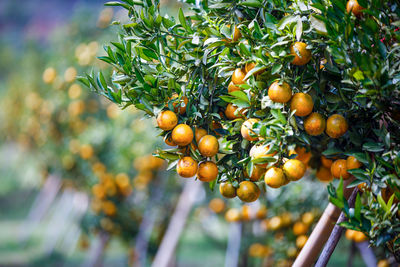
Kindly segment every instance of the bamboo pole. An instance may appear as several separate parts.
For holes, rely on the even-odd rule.
[[[200,182],[192,179],[186,181],[183,191],[180,196],[179,200],[171,219],[166,232],[158,250],[154,260],[152,264],[153,267],[168,267],[170,263],[173,258],[176,247],[179,241],[180,236],[182,233],[191,209],[195,201],[196,196],[201,184]]]
[[[364,242],[354,244],[357,246],[357,247],[362,257],[364,262],[367,267],[373,267],[377,266],[377,260],[374,254],[374,251],[369,247],[369,243],[366,241]]]
[[[334,227],[333,231],[331,233],[327,243],[326,243],[322,252],[315,266],[318,267],[325,267],[327,264],[341,237],[344,228],[340,226],[338,224],[347,220],[343,212],[340,215],[339,220],[338,218],[337,223]],[[356,187],[349,198],[348,202],[349,208],[354,207],[354,203],[357,195],[358,189],[357,187]]]
[[[308,267],[313,265],[319,254],[324,245],[328,239],[340,215],[340,209],[335,206],[330,202],[321,217],[310,236],[307,242],[301,251],[293,264],[293,267]],[[355,188],[346,188],[354,179],[349,179],[344,181],[344,195],[347,199]]]

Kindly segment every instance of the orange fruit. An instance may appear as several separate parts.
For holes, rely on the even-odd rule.
[[[317,136],[321,134],[325,131],[326,125],[326,121],[324,117],[320,114],[315,112],[313,113],[311,113],[304,121],[304,126],[305,130],[308,134],[313,136]]]
[[[307,149],[304,147],[297,146],[293,152],[293,150],[289,151],[289,155],[296,154],[298,155],[294,158],[298,160],[299,160],[305,164],[306,166],[310,160],[312,156],[311,150],[307,152]]]
[[[247,73],[253,69],[256,65],[256,63],[254,62],[249,62],[245,64],[245,72]]]
[[[297,159],[291,159],[287,161],[286,161],[283,166],[283,171],[287,179],[291,181],[296,181],[302,178],[304,175],[306,171],[306,166],[304,163]]]
[[[257,137],[255,132],[252,129],[253,125],[261,120],[254,118],[252,118],[247,120],[242,124],[241,129],[241,134],[243,138],[249,141],[254,141],[258,140],[258,137]]]
[[[290,107],[292,111],[296,110],[295,115],[300,116],[305,116],[309,115],[312,111],[314,106],[312,98],[309,94],[305,93],[295,93],[292,98],[291,100]]]
[[[157,123],[159,128],[165,131],[171,130],[172,129],[177,125],[178,121],[178,119],[175,113],[171,111],[167,110],[159,113],[157,117]]]
[[[295,42],[290,48],[291,55],[295,56],[295,57],[292,62],[292,64],[300,66],[307,64],[311,59],[311,51],[305,47],[308,45],[303,42]]]
[[[177,95],[179,94],[174,93],[170,99],[176,100],[176,101],[173,105],[175,113],[179,112],[181,115],[185,114],[187,105],[188,103],[188,98],[185,96],[184,96],[178,101],[179,96]]]
[[[308,226],[302,222],[298,221],[300,222],[296,222],[293,226],[293,231],[294,235],[298,236],[300,235],[304,235],[306,234],[308,230]]]
[[[330,169],[333,162],[333,160],[329,159],[322,155],[321,158],[321,162],[323,166]]]
[[[43,80],[46,84],[50,84],[53,83],[57,76],[57,73],[55,69],[50,67],[51,68],[47,68],[44,72],[42,76]]]
[[[338,114],[334,114],[329,117],[327,121],[326,132],[331,138],[338,138],[342,136],[347,132],[348,128],[348,124],[346,120],[343,116]]]
[[[96,184],[92,186],[92,193],[96,198],[101,199],[105,198],[106,194],[105,190],[102,185],[98,184]]]
[[[172,136],[170,135],[168,135],[164,137],[164,142],[169,146],[175,146],[178,144],[174,143],[173,139],[172,141]]]
[[[194,135],[193,131],[190,126],[189,126],[185,124],[179,124],[173,129],[172,134],[172,138],[173,142],[177,144],[179,146],[184,146],[189,145],[192,141],[194,137]]]
[[[285,82],[281,85],[277,81],[272,84],[271,85],[268,90],[268,95],[271,100],[278,103],[288,103],[292,96],[292,92],[291,88],[289,84]]]
[[[219,190],[222,196],[224,196],[226,198],[232,198],[236,197],[236,188],[229,182],[222,182],[219,187]]]
[[[266,170],[262,167],[258,165],[254,165],[252,172],[252,175],[249,177],[247,172],[245,170],[245,177],[249,178],[250,180],[254,182],[259,181],[264,174]]]
[[[361,6],[359,4],[357,0],[350,0],[347,2],[346,9],[348,13],[352,12],[354,15],[358,17],[358,16],[362,15],[362,12],[361,12],[364,8]]]
[[[204,135],[200,140],[198,144],[198,148],[200,153],[205,157],[210,157],[214,156],[218,153],[219,147],[218,139],[214,136],[210,135]]]
[[[236,42],[242,37],[242,35],[239,29],[237,29],[239,28],[235,26],[234,29],[233,37],[233,41]]]
[[[282,169],[275,167],[270,167],[272,168],[268,169],[264,176],[264,182],[269,186],[273,188],[278,188],[286,184],[287,184],[287,179]]]
[[[218,175],[218,168],[216,164],[214,162],[210,161],[204,161],[206,162],[201,162],[198,167],[197,176],[199,180],[204,182],[208,182],[212,181],[216,179]]]
[[[258,219],[262,219],[266,218],[268,211],[265,205],[261,204],[259,208],[256,213],[256,218]]]
[[[347,229],[345,233],[345,236],[348,240],[353,241],[356,231],[355,231],[351,229]]]
[[[343,179],[347,179],[350,178],[351,174],[347,172],[347,164],[346,160],[342,159],[338,159],[332,163],[331,170],[331,172],[334,178],[340,179],[342,177]]]
[[[283,225],[282,220],[282,218],[278,216],[275,216],[271,218],[268,220],[267,226],[267,229],[273,231],[279,230]]]
[[[225,208],[225,203],[222,199],[218,198],[213,198],[209,203],[209,207],[213,212],[217,213],[221,213]]]
[[[299,249],[303,248],[306,243],[308,239],[309,238],[305,235],[301,235],[297,237],[296,241],[296,245]]]
[[[107,200],[102,203],[102,208],[104,213],[108,216],[114,216],[116,214],[117,210],[117,209],[115,205],[112,201]]]
[[[346,164],[347,170],[356,169],[360,168],[362,165],[363,164],[359,161],[353,156],[349,156],[346,161]]]
[[[244,79],[246,75],[245,71],[240,68],[239,68],[235,69],[235,70],[232,75],[232,82],[236,85],[240,84],[244,84],[245,83]]]
[[[243,205],[242,208],[241,214],[242,220],[247,221],[251,219],[251,208],[247,205]]]
[[[311,212],[307,212],[303,214],[301,218],[302,222],[307,225],[311,225],[314,220],[315,217],[313,213]]]
[[[207,131],[205,129],[196,127],[195,130],[195,139],[197,144],[198,144],[200,140],[203,136],[207,135]]]
[[[256,159],[269,157],[273,157],[277,152],[268,153],[269,149],[270,149],[269,146],[265,145],[254,145],[250,150],[249,154],[252,159]],[[268,164],[268,161],[267,163],[261,164],[256,164],[265,168]]]
[[[231,81],[228,86],[228,93],[236,91],[240,91],[241,89],[241,88],[237,86]]]
[[[253,257],[262,258],[264,253],[264,245],[263,245],[259,243],[254,243],[249,247],[248,252],[249,256]]]
[[[377,264],[377,267],[390,267],[390,264],[388,260],[384,259],[383,260],[379,260]]]
[[[80,157],[81,155],[82,159],[86,159],[86,160],[91,158],[91,156],[92,158],[94,154],[94,150],[93,147],[89,144],[85,144],[80,147]]]
[[[333,180],[333,177],[330,168],[327,168],[323,166],[321,166],[316,173],[316,177],[317,177],[319,181],[325,182],[329,182]]]
[[[240,220],[241,219],[241,215],[239,210],[234,208],[232,208],[228,210],[227,211],[225,214],[225,220],[229,222],[236,222]]]
[[[356,230],[353,236],[353,238],[354,242],[359,243],[364,242],[368,240],[368,238],[364,233],[357,231]]]
[[[244,202],[253,202],[258,199],[258,198],[260,195],[260,190],[256,184],[250,181],[243,181],[239,184],[239,188],[237,190],[237,195],[241,201],[242,200]]]
[[[182,158],[178,161],[176,169],[178,174],[182,177],[187,178],[193,177],[197,172],[198,168],[198,165],[196,161],[192,158],[188,156]]]
[[[232,120],[243,117],[243,111],[241,108],[235,115],[235,113],[238,109],[239,108],[231,103],[229,103],[226,108],[224,114],[225,112],[225,116],[230,120]]]

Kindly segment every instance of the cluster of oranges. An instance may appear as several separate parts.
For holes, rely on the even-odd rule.
[[[347,229],[345,235],[346,238],[351,241],[358,243],[364,242],[368,240],[368,237],[363,233],[362,232],[349,229]]]
[[[155,175],[155,172],[159,171],[161,169],[165,166],[165,162],[161,159],[153,156],[152,155],[148,155],[142,157],[136,158],[134,162],[134,166],[138,173],[133,179],[133,184],[135,189],[140,190],[144,190],[150,182],[154,179]]]

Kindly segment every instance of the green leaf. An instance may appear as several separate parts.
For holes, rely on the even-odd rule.
[[[359,221],[361,221],[361,207],[362,205],[360,195],[357,193],[355,204],[354,211],[354,217]]]
[[[179,20],[183,28],[185,28],[187,31],[189,28],[187,24],[185,16],[181,7],[179,10]]]
[[[260,8],[262,7],[262,3],[260,1],[256,0],[246,0],[243,2],[239,3],[239,5],[245,6],[249,7]]]

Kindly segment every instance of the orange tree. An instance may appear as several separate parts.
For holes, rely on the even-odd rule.
[[[125,0],[106,3],[111,6],[119,6],[128,10],[130,21],[122,25],[119,41],[105,47],[107,55],[99,58],[113,66],[115,73],[107,80],[102,73],[83,76],[80,81],[123,107],[133,105],[155,118],[167,144],[178,147],[168,150],[159,150],[159,156],[170,161],[182,177],[191,177],[204,168],[208,171],[198,179],[210,182],[211,188],[219,182],[221,194],[227,197],[238,197],[247,203],[258,199],[262,177],[268,186],[277,188],[302,178],[308,165],[319,169],[319,176],[327,178],[354,179],[352,186],[361,185],[364,194],[357,196],[355,208],[350,208],[342,193],[343,185],[329,187],[330,200],[344,211],[349,220],[341,225],[366,233],[374,245],[385,246],[393,253],[399,249],[398,229],[400,222],[398,218],[399,180],[400,171],[399,122],[398,48],[399,32],[397,27],[400,9],[396,1],[360,0],[320,0],[300,1],[278,0],[246,0],[187,1],[192,11],[189,16],[180,11],[177,19],[161,15],[159,1],[146,0],[142,1]],[[299,153],[311,152],[310,157],[300,160]]]

